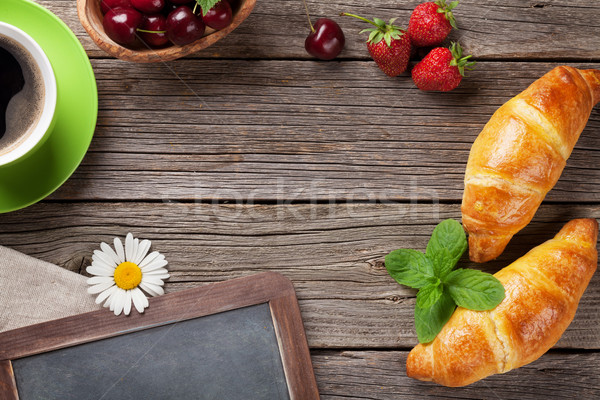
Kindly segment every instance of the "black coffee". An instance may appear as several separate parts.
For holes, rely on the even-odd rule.
[[[0,34],[0,155],[7,153],[26,139],[31,133],[37,124],[42,113],[44,100],[44,86],[41,71],[28,51],[12,39]]]

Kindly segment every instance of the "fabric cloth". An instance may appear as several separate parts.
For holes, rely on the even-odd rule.
[[[99,309],[103,306],[95,304],[95,296],[88,294],[87,289],[86,277],[46,262],[31,257],[0,245],[0,332],[59,318]]]

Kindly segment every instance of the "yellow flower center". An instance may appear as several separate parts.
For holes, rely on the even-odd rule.
[[[133,289],[138,286],[142,279],[142,272],[140,268],[134,263],[130,262],[123,262],[117,266],[114,272],[114,280],[117,286],[122,289],[127,290]]]

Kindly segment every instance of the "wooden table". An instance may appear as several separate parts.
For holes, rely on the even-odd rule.
[[[167,292],[269,270],[282,273],[293,281],[299,300],[322,399],[413,399],[418,398],[497,399],[600,398],[600,273],[596,274],[581,301],[576,318],[553,350],[529,366],[458,389],[447,389],[405,377],[405,357],[417,341],[413,325],[414,291],[396,284],[383,267],[383,255],[400,246],[424,250],[432,229],[443,218],[459,219],[464,169],[472,142],[495,109],[557,64],[600,68],[600,7],[594,0],[548,1],[462,1],[455,11],[460,30],[451,33],[479,63],[456,91],[444,94],[418,92],[408,75],[388,79],[367,56],[360,21],[335,16],[343,11],[388,19],[396,16],[404,26],[418,1],[308,1],[314,17],[334,17],[344,29],[348,45],[337,62],[319,62],[307,56],[302,45],[308,29],[301,1],[259,1],[252,15],[225,40],[190,58],[164,64],[138,65],[109,58],[92,43],[78,22],[74,0],[38,0],[67,23],[88,50],[99,89],[99,118],[91,148],[77,172],[47,200],[20,211],[0,216],[0,243],[82,274],[98,244],[129,232],[152,240],[153,248],[166,254],[172,276],[166,284]],[[464,259],[461,264],[495,272],[536,245],[552,237],[565,222],[576,217],[600,217],[600,108],[596,108],[560,179],[528,227],[521,232],[497,261],[477,266]]]

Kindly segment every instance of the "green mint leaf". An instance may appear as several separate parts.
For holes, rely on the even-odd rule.
[[[444,281],[447,275],[451,272],[455,265],[455,262],[448,249],[446,248],[442,248],[438,251],[437,251],[430,256],[426,256],[432,261],[434,269],[434,273],[440,280]]]
[[[498,279],[491,275],[478,270],[466,269],[458,269],[449,273],[444,282],[448,289],[448,291],[457,305],[469,309],[479,311],[490,310],[496,307],[505,297],[505,292],[504,288]]]
[[[203,16],[221,0],[196,0],[198,5],[201,7],[202,13]]]
[[[435,304],[442,295],[443,291],[443,286],[439,278],[435,283],[431,283],[421,288],[417,294],[416,303],[419,308],[425,309],[429,308]]]
[[[417,305],[415,308],[415,326],[419,343],[428,343],[434,340],[443,327],[450,318],[455,309],[455,304],[448,291],[444,290],[436,302],[430,308],[422,308]]]
[[[434,275],[433,264],[423,253],[410,249],[399,249],[392,252],[385,256],[385,265],[388,272],[398,283],[414,288],[418,289],[438,280]]]
[[[426,250],[426,256],[434,262],[434,268],[438,277],[443,278],[442,271],[446,274],[454,267],[468,246],[465,232],[461,224],[455,220],[448,219],[443,221],[436,226],[428,243]],[[443,249],[447,249],[446,253]],[[450,257],[446,261],[446,257]]]

